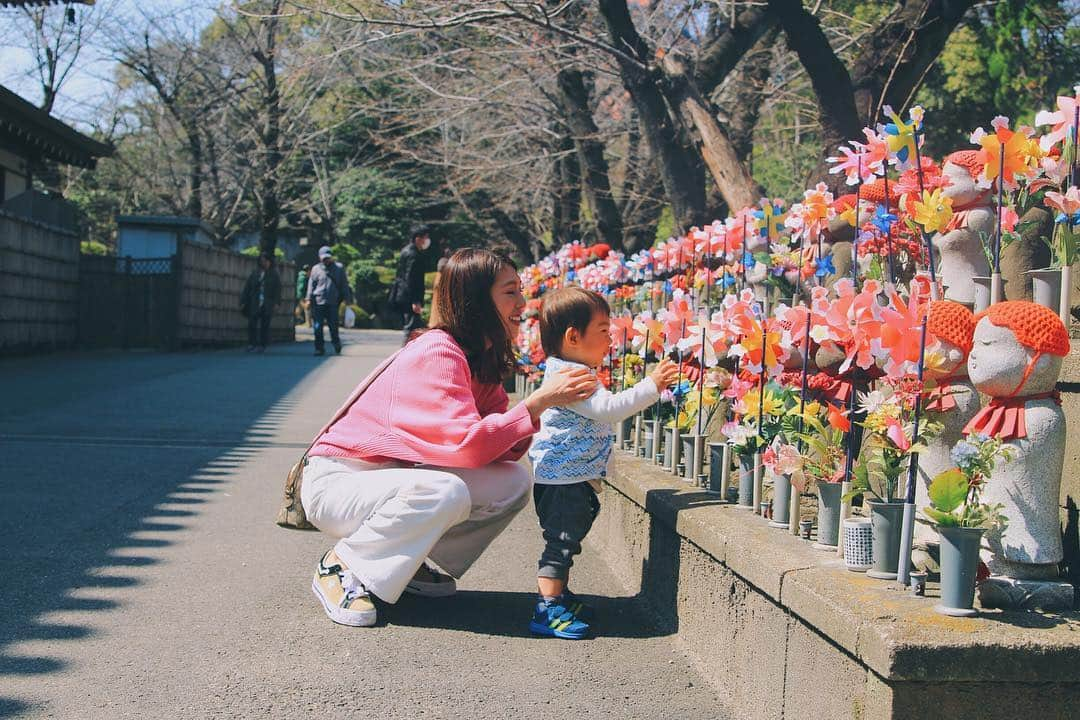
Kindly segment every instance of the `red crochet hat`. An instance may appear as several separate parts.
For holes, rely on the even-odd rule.
[[[972,150],[961,150],[953,153],[946,157],[943,164],[950,163],[964,168],[973,179],[981,174],[984,168],[984,163],[980,151]]]
[[[967,354],[972,350],[975,325],[974,313],[965,306],[957,302],[944,300],[930,302],[927,329],[929,333],[940,340],[946,341],[960,348]]]
[[[1020,344],[1035,351],[1039,354],[1049,354],[1061,357],[1067,356],[1070,351],[1070,342],[1067,330],[1057,314],[1044,306],[1029,301],[1007,301],[992,305],[975,318],[976,323],[984,317],[988,318],[993,325],[1010,328]]]
[[[854,207],[856,197],[854,193],[851,193],[842,195],[835,199],[832,205],[833,209],[838,212],[842,212],[850,209]]]
[[[885,189],[885,183],[881,180],[876,180],[862,186],[860,196],[862,200],[883,204],[886,196]],[[895,190],[895,184],[891,184],[888,189],[890,202],[895,203],[898,196]]]

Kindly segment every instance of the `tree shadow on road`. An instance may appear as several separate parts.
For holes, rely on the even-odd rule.
[[[66,643],[96,636],[93,619],[70,622],[74,614],[122,612],[126,592],[142,583],[141,570],[162,561],[161,551],[177,542],[181,532],[226,485],[225,479],[268,442],[297,404],[286,396],[320,366],[301,357],[302,346],[274,358],[215,353],[130,354],[102,353],[5,360],[1,368],[0,447],[5,467],[0,476],[0,497],[5,513],[0,569],[3,609],[0,620],[0,718],[58,710],[12,694],[7,678],[48,676],[68,668]]]
[[[538,637],[528,631],[529,614],[536,602],[536,594],[527,592],[460,590],[455,595],[445,598],[427,598],[405,595],[394,606],[380,604],[379,612],[380,621],[385,624],[411,627],[465,631],[483,635],[521,638]],[[594,609],[596,619],[592,624],[593,636],[624,638],[644,638],[668,635],[668,632],[657,630],[644,612],[642,603],[637,596],[607,597],[588,595],[578,595],[582,600]]]

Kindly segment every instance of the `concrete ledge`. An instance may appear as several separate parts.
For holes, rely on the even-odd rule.
[[[941,717],[942,708],[968,712],[970,717],[1067,717],[1080,696],[1080,612],[1051,615],[986,611],[978,618],[950,618],[933,613],[933,598],[916,599],[892,584],[847,571],[833,553],[822,552],[744,510],[738,510],[629,455],[617,451],[602,499],[603,507],[592,536],[617,574],[652,605],[662,625],[683,638],[696,662],[740,718],[907,717],[918,709],[926,717]]]

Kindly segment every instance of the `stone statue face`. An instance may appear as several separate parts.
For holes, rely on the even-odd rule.
[[[937,340],[926,348],[925,374],[928,378],[941,379],[946,377],[966,374],[966,363],[967,357],[962,349],[950,342],[943,340]]]
[[[1007,397],[1013,394],[1022,396],[1047,392],[1054,388],[1061,369],[1062,359],[1054,356],[1044,355],[1039,358],[1023,387],[1015,391],[1022,380],[1026,368],[1035,355],[1034,351],[1020,344],[1010,329],[993,325],[988,318],[983,318],[977,324],[974,336],[974,344],[967,363],[970,380],[979,391],[992,397]]]
[[[942,174],[949,179],[951,184],[943,189],[943,194],[947,197],[952,198],[954,207],[958,205],[965,204],[972,202],[984,191],[976,186],[975,180],[971,177],[966,169],[952,163],[945,163],[942,169]]]

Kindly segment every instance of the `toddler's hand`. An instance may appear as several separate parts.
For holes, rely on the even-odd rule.
[[[659,390],[663,390],[676,381],[680,367],[668,358],[664,358],[653,371],[649,373],[649,377],[653,380]]]

